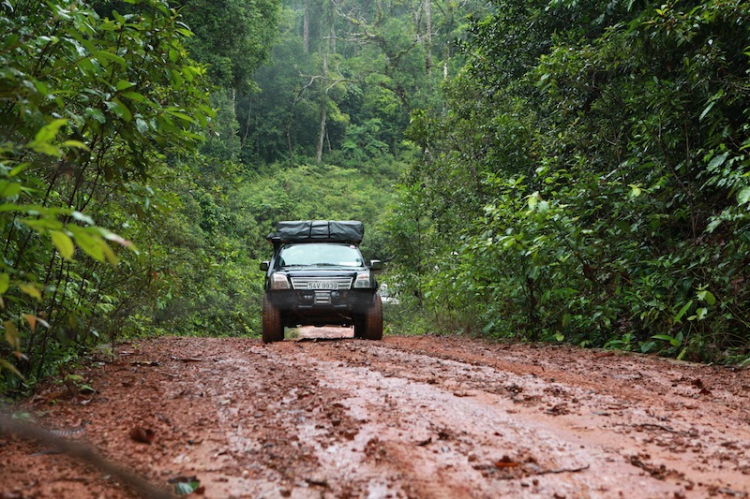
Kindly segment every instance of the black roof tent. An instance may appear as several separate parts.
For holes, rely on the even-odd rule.
[[[308,221],[283,221],[277,223],[276,230],[267,236],[267,240],[276,246],[283,243],[318,242],[335,242],[360,244],[364,235],[364,224],[360,221],[342,221],[310,220]]]

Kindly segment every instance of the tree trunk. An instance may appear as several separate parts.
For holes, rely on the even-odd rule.
[[[319,131],[318,142],[316,146],[316,161],[319,165],[322,161],[322,155],[326,132],[327,105],[324,99],[321,105],[320,130]]]
[[[310,0],[306,0],[305,5],[303,21],[303,49],[305,54],[309,53],[309,30],[310,16],[309,12],[310,8]]]
[[[425,12],[426,30],[425,38],[426,52],[426,58],[425,62],[427,73],[430,75],[433,63],[432,58],[431,33],[432,28],[431,23],[431,0],[425,0],[425,4],[424,8]]]
[[[252,100],[249,95],[248,98],[247,117],[246,121],[240,144],[240,148],[243,149],[245,146],[251,122],[252,106]]]
[[[321,106],[320,123],[318,139],[316,147],[316,163],[322,163],[322,155],[326,132],[327,106],[327,95],[326,88],[328,73],[328,52],[329,44],[326,44],[326,49],[323,55],[323,77],[321,80],[321,84],[323,88],[323,91],[321,95]]]
[[[294,153],[291,135],[291,123],[288,123],[287,126],[286,132],[289,157],[289,165],[294,164]]]

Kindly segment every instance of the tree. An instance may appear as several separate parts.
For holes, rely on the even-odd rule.
[[[750,105],[745,91],[749,67],[745,41],[749,25],[748,6],[710,1],[664,5],[613,2],[603,9],[597,2],[498,2],[496,13],[476,22],[466,43],[467,67],[448,85],[449,112],[414,115],[411,137],[428,153],[407,179],[421,187],[436,228],[463,226],[462,232],[445,231],[452,243],[437,261],[448,261],[431,281],[437,290],[430,295],[445,300],[458,281],[472,289],[465,303],[467,324],[491,334],[524,328],[527,336],[615,346],[706,358],[727,353],[747,339],[746,290],[737,284],[745,281],[748,193],[747,118]]]
[[[275,28],[278,22],[279,4],[278,0],[180,0],[180,11],[187,25],[196,36],[190,39],[188,46],[194,59],[207,65],[213,82],[219,86],[241,92],[252,90],[252,74],[263,63],[276,34]]]
[[[175,159],[196,149],[201,138],[196,128],[207,125],[213,114],[202,86],[203,70],[188,58],[183,42],[188,33],[179,24],[177,16],[164,1],[148,0],[134,3],[133,12],[102,17],[84,4],[73,10],[64,2],[0,4],[0,23],[7,36],[0,47],[0,95],[3,100],[0,159],[4,257],[0,265],[0,285],[5,329],[18,356],[16,366],[24,374],[39,378],[69,347],[74,349],[99,335],[108,320],[116,322],[140,293],[130,294],[131,289],[147,290],[150,273],[148,258],[120,254],[105,241],[131,245],[126,239],[144,229],[138,217],[145,218],[154,192],[144,187],[147,177],[168,167],[166,154]],[[126,278],[110,266],[85,261],[88,256],[96,262],[123,263]],[[93,224],[94,219],[104,226],[117,227],[125,239]],[[139,249],[147,255],[150,248],[146,244]]]
[[[427,55],[436,47],[447,68],[455,52],[449,49],[457,32],[456,6],[440,10],[440,16],[426,16],[423,2],[412,1],[391,3],[332,1],[290,3],[284,13],[285,20],[279,42],[274,48],[271,64],[258,72],[259,93],[249,98],[248,105],[241,105],[240,122],[244,127],[243,157],[273,161],[285,158],[296,158],[300,155],[322,159],[326,148],[330,156],[351,161],[371,160],[389,155],[396,158],[410,149],[403,144],[403,133],[408,125],[411,110],[416,107],[440,107],[436,93],[443,75],[431,75]],[[432,36],[432,27],[426,27],[425,17],[438,17],[434,22],[436,36]],[[483,4],[466,3],[467,12],[482,10]],[[443,19],[443,12],[453,20]],[[444,26],[449,26],[452,31],[446,32]],[[244,117],[244,108],[250,113]]]

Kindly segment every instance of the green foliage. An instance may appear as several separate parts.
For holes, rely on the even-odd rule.
[[[82,346],[93,344],[102,333],[114,336],[133,310],[149,300],[153,246],[142,235],[155,229],[148,224],[158,216],[158,206],[165,201],[143,182],[157,173],[180,168],[178,157],[195,150],[201,139],[197,127],[206,126],[212,117],[202,81],[203,70],[188,58],[182,40],[189,35],[165,1],[147,0],[132,3],[133,13],[101,17],[85,4],[62,2],[6,2],[0,5],[0,27],[7,35],[0,46],[0,179],[3,258],[0,267],[5,332],[10,348],[0,347],[3,365],[19,372],[31,383],[53,370],[56,364],[75,357]],[[16,378],[1,371],[2,384],[9,387]],[[124,254],[109,242],[135,250]],[[105,226],[116,230],[121,236],[105,230]],[[129,240],[139,240],[137,251]]]
[[[270,174],[256,176],[240,188],[238,202],[257,224],[247,246],[250,256],[260,260],[268,258],[270,247],[264,238],[280,220],[342,219],[362,220],[365,224],[367,232],[362,249],[366,257],[373,258],[383,250],[377,245],[379,226],[384,217],[384,208],[392,203],[391,176],[374,174],[362,175],[358,170],[326,164],[318,165],[302,165],[292,168],[278,167]]]
[[[446,87],[450,113],[414,113],[410,134],[426,155],[406,176],[398,216],[407,216],[417,203],[436,236],[424,248],[434,272],[428,277],[412,272],[412,288],[423,290],[426,306],[448,310],[468,329],[499,335],[654,351],[691,359],[710,359],[745,348],[750,338],[750,294],[747,289],[750,235],[750,156],[748,31],[750,27],[749,5],[716,1],[667,4],[612,3],[603,12],[595,4],[497,1],[497,13],[476,23],[466,47],[468,63],[464,72]],[[412,258],[403,234],[393,233],[396,258]]]
[[[326,160],[333,163],[351,165],[388,156],[401,162],[412,147],[403,142],[403,132],[408,127],[411,110],[417,107],[433,109],[441,106],[438,89],[447,71],[455,66],[454,37],[458,34],[466,16],[486,10],[485,2],[439,3],[432,10],[432,25],[427,25],[424,2],[366,3],[347,1],[337,3],[315,0],[307,2],[288,2],[283,12],[279,41],[273,49],[270,63],[256,74],[259,91],[241,94],[237,106],[244,161],[269,163],[287,160],[292,164],[302,163],[319,153],[321,132]]]
[[[102,342],[114,346],[119,337],[167,334],[246,335],[258,332],[263,281],[257,263],[269,255],[265,236],[277,220],[300,218],[362,219],[369,227],[365,253],[372,259],[385,251],[380,224],[393,197],[391,185],[404,167],[391,153],[413,154],[413,145],[402,143],[394,121],[408,118],[390,92],[378,90],[393,79],[379,79],[363,90],[339,69],[347,57],[330,51],[327,89],[315,84],[306,89],[300,86],[300,67],[316,81],[323,60],[318,50],[298,57],[300,66],[289,65],[288,84],[279,78],[255,101],[256,86],[249,79],[264,58],[276,30],[277,2],[208,2],[185,0],[177,12],[162,0],[110,1],[91,7],[84,2],[50,1],[0,4],[0,28],[11,35],[0,42],[0,212],[4,258],[0,265],[0,291],[4,340],[0,348],[0,387],[15,395]],[[318,138],[317,127],[309,131],[300,116],[319,122],[322,101],[326,106],[328,163],[254,164],[251,159],[276,158],[275,147],[287,158],[288,136],[280,135],[278,146],[250,124],[278,125],[277,117],[310,145]],[[292,152],[301,158],[314,155],[314,148],[293,145]],[[358,101],[357,96],[372,93],[375,106]],[[249,142],[268,146],[268,154],[248,148]],[[352,123],[351,109],[368,109]],[[276,50],[304,53],[292,44]]]
[[[198,61],[207,65],[212,82],[222,87],[245,91],[253,88],[252,74],[264,61],[275,38],[279,12],[279,0],[254,0],[250,2],[243,0],[179,0],[181,14],[194,35],[186,43],[193,57]]]

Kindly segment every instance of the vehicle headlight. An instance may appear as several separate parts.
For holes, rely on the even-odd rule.
[[[271,289],[277,290],[290,289],[290,285],[287,277],[283,274],[276,273],[272,275],[271,282]]]
[[[370,272],[362,272],[358,273],[354,284],[354,288],[369,288],[373,287],[372,284]]]

